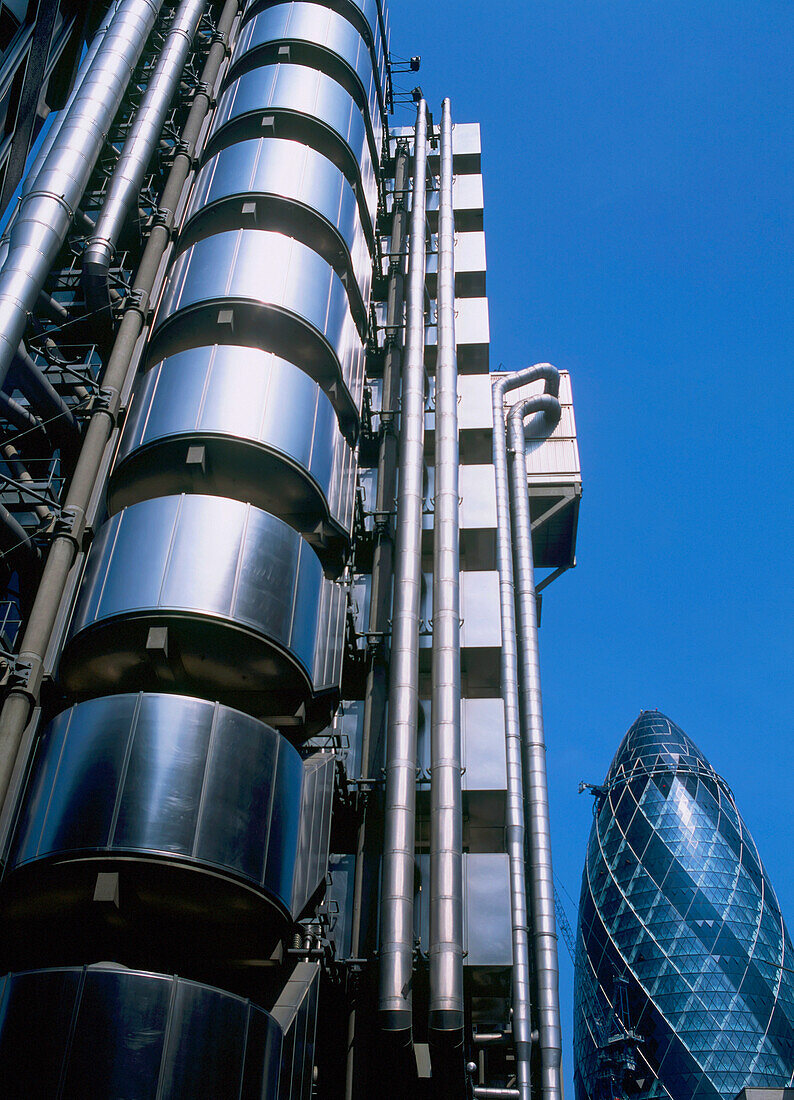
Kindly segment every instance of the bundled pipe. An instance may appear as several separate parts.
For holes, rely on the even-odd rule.
[[[558,372],[547,364],[539,364],[496,380],[492,386],[493,460],[495,478],[497,517],[497,557],[499,576],[502,645],[500,659],[502,694],[504,705],[507,784],[506,817],[506,840],[509,868],[512,942],[512,1027],[516,1061],[516,1082],[520,1100],[531,1100],[530,1068],[531,1040],[530,958],[525,865],[525,828],[521,736],[519,713],[518,671],[512,548],[504,411],[504,396],[506,392],[533,381],[558,379]]]
[[[110,23],[90,66],[31,190],[23,197],[8,236],[8,251],[0,273],[0,387],[4,381],[24,333],[28,312],[33,310],[45,280],[65,239],[76,210],[103,146],[108,131],[123,99],[131,76],[155,22],[162,0],[125,0]]]
[[[47,378],[40,366],[31,358],[24,345],[20,343],[3,385],[5,392],[17,388],[23,393],[54,445],[60,448],[64,460],[71,465],[79,447],[80,433],[79,427],[72,411]]]
[[[397,460],[396,411],[399,400],[403,346],[399,337],[389,341],[384,361],[381,406],[381,425],[377,472],[376,512],[389,519],[377,525],[373,556],[369,627],[370,634],[383,640],[374,649],[366,681],[361,757],[362,776],[369,776],[378,752],[380,735],[384,725],[388,692],[388,649],[385,640],[391,614],[391,596],[394,550],[394,523],[391,517],[397,486]],[[403,317],[405,300],[404,254],[407,239],[408,217],[405,195],[409,176],[409,157],[406,144],[400,141],[396,149],[390,272],[388,283],[386,325],[391,332],[399,330]],[[363,957],[365,925],[363,917],[368,835],[368,806],[365,802],[357,836],[351,927],[351,944],[354,957]],[[353,1100],[359,1044],[360,1017],[354,1000],[349,1013],[345,1100]]]
[[[193,157],[228,48],[228,39],[239,10],[239,0],[226,0],[201,76],[202,83],[190,109],[160,203],[163,220],[154,227],[147,242],[132,288],[130,303],[124,315],[101,383],[107,402],[96,408],[85,431],[81,451],[61,515],[71,524],[53,539],[21,642],[19,660],[27,675],[12,685],[0,711],[0,835],[6,829],[13,810],[13,798],[8,797],[23,736],[40,689],[45,659],[67,581],[80,549],[87,510],[115,428],[122,391],[134,366],[134,353],[147,319],[148,299],[154,287],[163,256],[170,241],[173,216],[191,170]]]
[[[83,276],[87,307],[90,312],[109,311],[109,270],[119,237],[132,207],[136,204],[147,167],[158,144],[169,107],[177,91],[196,31],[208,0],[182,0],[169,30],[163,47],[115,169],[94,231],[88,240],[83,259]]]
[[[414,939],[415,814],[419,662],[418,658],[421,585],[421,540],[423,491],[424,403],[424,319],[426,248],[427,109],[423,98],[418,105],[415,133],[407,292],[405,357],[403,362],[399,456],[399,489],[397,512],[386,765],[386,779],[381,904],[380,977],[379,1006],[383,1029],[398,1034],[407,1048],[412,1044],[412,984]]]
[[[532,958],[540,1059],[540,1092],[543,1100],[560,1100],[562,1095],[561,1076],[561,1039],[557,945],[545,747],[539,662],[538,631],[529,499],[527,490],[525,418],[540,414],[545,435],[552,430],[560,420],[559,375],[546,365],[546,393],[516,403],[508,414],[507,427],[515,577],[515,596],[518,624],[519,654],[519,681],[524,790],[528,830],[529,891],[532,931]]]
[[[434,1077],[459,1076],[458,1089],[463,1090],[463,945],[460,631],[457,369],[455,334],[454,240],[452,126],[450,100],[445,98],[442,105],[438,247],[437,321],[438,325],[435,401],[435,460],[432,673],[431,698],[429,968],[430,991],[429,1022]]]
[[[62,109],[56,114],[29,170],[21,184],[20,194],[23,198],[33,187],[40,171],[57,139],[64,121],[81,88],[87,74],[91,67],[109,26],[123,0],[112,0],[86,52],[78,69],[71,92]]]

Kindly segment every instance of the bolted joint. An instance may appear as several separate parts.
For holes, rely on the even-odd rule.
[[[54,538],[65,538],[73,542],[79,552],[86,550],[93,536],[93,529],[87,524],[85,510],[80,508],[71,507],[63,510],[52,525],[52,534]]]

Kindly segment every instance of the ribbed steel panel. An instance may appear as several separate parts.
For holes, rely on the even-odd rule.
[[[321,256],[300,242],[274,232],[254,230],[221,233],[198,241],[177,258],[156,316],[147,358],[151,363],[179,350],[216,343],[257,347],[296,362],[318,382],[331,399],[349,435],[355,434],[363,387],[364,347],[350,312],[347,291],[337,275]]]
[[[281,137],[298,139],[328,156],[344,173],[357,191],[366,233],[371,237],[378,201],[377,183],[364,118],[356,102],[342,86],[326,74],[299,65],[270,64],[245,73],[226,88],[219,98],[207,141],[205,159],[227,145],[266,133]]]
[[[179,695],[129,693],[85,701],[56,716],[39,738],[11,844],[0,900],[8,920],[33,919],[56,906],[63,931],[90,916],[93,879],[99,870],[121,874],[120,892],[128,920],[156,922],[165,931],[183,924],[212,953],[218,949],[218,937],[283,931],[284,921],[297,918],[326,875],[334,758],[319,753],[304,763],[291,744],[271,727],[229,707]],[[135,918],[129,915],[133,895]]]
[[[345,596],[342,587],[324,578],[319,558],[299,534],[281,520],[253,506],[222,498],[196,495],[161,497],[135,504],[108,520],[100,529],[92,545],[60,667],[60,678],[67,690],[87,695],[118,691],[166,688],[224,701],[281,726],[294,725],[305,707],[305,735],[325,727],[338,695],[343,640]]]
[[[129,970],[114,964],[103,964],[11,974],[0,980],[0,1077],[6,1098],[78,1100],[118,1100],[119,1096],[141,1100],[236,1097],[240,1100],[258,1100],[279,1095],[283,1036],[275,1018],[249,1001],[209,986],[172,976]]]
[[[385,38],[381,32],[377,0],[320,0],[311,0],[320,6],[336,10],[355,27],[370,42],[375,60],[375,67],[380,76],[384,95],[387,89],[386,65],[389,49],[388,10],[383,9],[383,19]],[[282,4],[285,0],[249,0],[244,9],[244,23],[259,13]]]
[[[373,160],[379,161],[383,130],[381,92],[368,45],[350,22],[336,12],[309,2],[289,2],[274,6],[253,17],[241,30],[232,53],[226,81],[231,81],[246,71],[274,61],[284,61],[305,65],[323,72],[344,86],[356,101],[370,126],[370,144]]]
[[[166,358],[139,377],[124,428],[109,488],[108,502],[111,513],[148,498],[186,492],[210,493],[251,503],[287,521],[310,541],[327,568],[340,567],[350,540],[355,492],[355,454],[339,432],[335,411],[325,393],[302,371],[289,362],[257,349],[216,346],[191,349]]]
[[[359,325],[366,322],[372,275],[372,259],[353,188],[338,167],[324,155],[297,141],[275,138],[259,138],[231,145],[210,158],[199,172],[186,209],[179,245],[182,250],[200,238],[223,231],[248,227],[280,231],[298,239],[321,255],[336,271],[351,292],[350,304]]]

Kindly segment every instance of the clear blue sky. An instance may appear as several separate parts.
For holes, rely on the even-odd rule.
[[[684,728],[730,783],[775,885],[790,930],[794,930],[792,688],[792,409],[794,146],[792,63],[794,8],[789,0],[507,0],[501,3],[391,0],[393,52],[423,55],[422,72],[397,79],[408,89],[418,80],[437,114],[442,96],[450,94],[455,119],[482,123],[492,362],[511,369],[544,359],[572,372],[584,485],[576,567],[545,593],[541,637],[556,876],[577,901],[592,801],[575,793],[579,779],[600,782],[622,735],[641,709],[658,707]],[[561,944],[566,1090],[571,1098],[572,969]]]

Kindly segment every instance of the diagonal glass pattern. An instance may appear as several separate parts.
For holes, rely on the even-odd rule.
[[[688,736],[659,711],[643,711],[622,741],[598,794],[582,883],[578,929],[574,1019],[574,1057],[577,1100],[610,1100],[619,1095],[676,1100],[731,1100],[743,1087],[784,1087],[794,1082],[794,952],[773,888],[763,868],[755,843],[737,810],[731,790]],[[630,1036],[615,1010],[617,989],[624,988]]]

